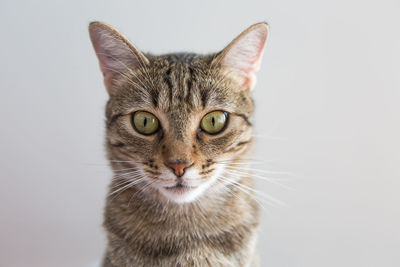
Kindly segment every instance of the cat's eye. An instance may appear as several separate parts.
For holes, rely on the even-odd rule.
[[[148,112],[142,111],[136,111],[132,116],[132,124],[135,129],[135,130],[144,135],[150,135],[156,132],[159,128],[159,122],[157,118],[152,114]]]
[[[220,111],[214,111],[205,115],[202,119],[200,125],[201,129],[205,132],[209,134],[217,134],[223,131],[225,128],[227,122],[227,118],[228,114],[226,112]]]

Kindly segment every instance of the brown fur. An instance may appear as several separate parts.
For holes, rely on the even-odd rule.
[[[143,170],[148,180],[136,184],[109,196],[106,201],[104,227],[107,233],[108,242],[103,267],[120,266],[256,266],[255,244],[259,213],[258,205],[251,195],[233,184],[225,184],[219,180],[194,201],[182,204],[171,202],[149,184],[158,182],[163,179],[162,171],[166,169],[165,162],[176,159],[191,162],[201,175],[201,182],[208,181],[223,159],[233,163],[247,156],[252,142],[252,134],[251,117],[253,113],[253,102],[250,96],[250,90],[238,82],[219,64],[224,53],[203,56],[187,53],[158,56],[140,53],[133,45],[129,45],[129,49],[134,50],[139,60],[134,66],[127,66],[127,71],[117,73],[104,82],[111,95],[106,108],[106,123],[107,127],[106,142],[107,154],[115,174],[110,186],[110,193],[121,186],[121,181],[118,177],[119,170],[128,168]],[[160,121],[162,128],[159,132],[151,136],[143,136],[135,132],[130,123],[131,114],[136,110],[145,110],[154,114]],[[213,110],[223,110],[229,113],[229,120],[226,129],[219,135],[209,135],[199,130],[199,122],[204,115]],[[243,175],[235,181],[244,186],[252,187],[251,175]],[[93,23],[90,27],[93,41],[93,30],[108,30],[109,26],[99,23]],[[129,43],[125,38],[113,29],[113,37]]]

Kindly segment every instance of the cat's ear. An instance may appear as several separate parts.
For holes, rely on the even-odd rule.
[[[89,32],[92,43],[100,64],[100,67],[104,77],[104,81],[107,91],[111,94],[115,93],[116,90],[115,85],[115,79],[120,75],[124,75],[126,72],[135,68],[149,64],[148,59],[126,38],[116,30],[110,26],[100,22],[92,22],[89,26]]]
[[[229,75],[238,80],[241,85],[248,90],[252,90],[256,81],[256,72],[258,71],[268,33],[268,24],[264,22],[258,23],[251,26],[244,31],[229,44],[225,49],[221,51],[213,61],[213,63],[219,64],[226,70]]]

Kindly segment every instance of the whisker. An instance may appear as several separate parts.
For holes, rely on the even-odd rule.
[[[287,175],[291,176],[292,174],[293,173],[281,171],[272,171],[259,169],[251,168],[241,168],[234,166],[229,166],[229,164],[224,165],[228,168],[235,170],[246,171],[253,171],[266,174],[274,174],[283,175]]]
[[[273,162],[276,160],[266,160],[248,159],[227,159],[225,160],[220,160],[214,161],[212,162],[219,163],[252,163],[259,163],[257,164]]]
[[[129,172],[120,174],[113,176],[116,178],[126,177],[128,176],[140,174],[139,175],[142,173],[141,170],[137,170],[135,171]]]
[[[281,206],[286,206],[286,204],[279,200],[267,194],[254,189],[241,183],[230,179],[224,176],[220,176],[220,178],[223,177],[222,179],[226,179],[225,180],[233,183],[236,185],[252,192],[259,195],[260,197],[264,197],[267,200],[276,204],[278,204]]]
[[[126,179],[127,180],[123,180],[123,181],[116,184],[111,187],[113,189],[123,185],[124,184],[130,183],[132,180]]]
[[[132,174],[121,176],[114,176],[113,179],[115,181],[117,181],[122,180],[120,181],[129,180],[129,181],[139,178],[140,178],[143,176],[139,173],[134,173],[136,174]]]
[[[114,172],[119,172],[133,170],[137,169],[137,167],[132,167],[134,168],[127,168],[114,170]]]
[[[243,175],[251,177],[259,178],[268,181],[285,181],[290,180],[289,178],[275,177],[267,176],[262,175],[264,174],[255,173],[257,172],[252,172],[251,169],[244,169],[246,168],[240,169],[234,169],[228,166],[226,166],[225,169],[226,171],[239,175]]]
[[[253,163],[249,162],[250,163],[242,162],[213,162],[216,164],[220,164],[226,166],[241,166],[256,165],[265,164],[263,163],[259,163],[261,162],[257,163],[258,162]]]
[[[271,178],[254,174],[252,173],[242,172],[235,170],[228,170],[226,167],[225,171],[226,173],[237,177],[237,178],[241,178],[245,175],[248,175],[248,177],[256,178],[262,180],[264,180],[288,190],[294,191],[294,189],[290,187],[278,182],[278,178]]]
[[[131,181],[129,180],[135,179],[139,177],[140,178],[142,176],[141,173],[131,173],[133,174],[127,173],[128,174],[116,175],[111,179],[114,181],[118,181],[123,180],[121,181],[127,180]]]
[[[240,201],[244,201],[244,199],[232,189],[229,187],[225,186],[225,184],[223,184],[221,180],[217,179],[217,183],[218,182],[224,185],[223,190],[234,197]],[[264,210],[265,208],[261,203],[258,203]],[[229,182],[228,184],[230,184]]]
[[[134,180],[126,185],[125,185],[109,194],[109,196],[113,195],[119,192],[121,192],[130,187],[134,185],[139,183],[145,179],[145,177],[140,177],[142,178],[136,179]],[[114,197],[116,197],[115,195]]]
[[[154,182],[155,181],[149,181],[151,182],[147,182],[145,186],[144,186],[139,190],[134,193],[133,193],[128,202],[128,208],[130,204],[130,203],[134,196],[140,193],[142,193],[149,189],[150,187]]]
[[[262,203],[262,202],[266,202],[265,203],[273,206],[276,206],[272,204],[274,203],[270,203],[266,200],[268,199],[259,199],[260,196],[255,195],[250,192],[250,191],[243,187],[242,188],[243,184],[237,182],[227,178],[223,176],[221,176],[218,178],[222,180],[223,181],[224,181],[230,185],[231,185],[244,193],[248,195],[252,198],[264,209],[266,209],[265,208]]]

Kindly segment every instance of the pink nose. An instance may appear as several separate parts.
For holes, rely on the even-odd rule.
[[[172,169],[176,176],[180,177],[184,175],[185,171],[186,168],[190,167],[190,164],[187,162],[182,162],[174,163],[176,162],[171,162],[166,164],[168,167]]]

